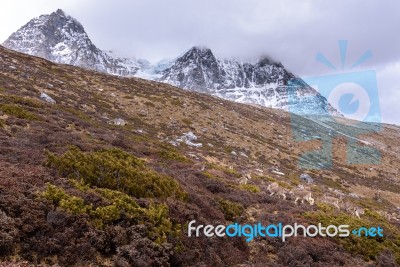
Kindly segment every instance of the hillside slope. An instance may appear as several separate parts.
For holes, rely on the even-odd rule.
[[[381,152],[381,165],[350,165],[345,162],[346,136],[338,134],[333,142],[333,168],[306,171],[298,168],[297,161],[301,152],[321,146],[319,139],[301,142],[293,140],[292,127],[307,126],[318,130],[322,139],[333,131],[312,120],[296,117],[299,125],[292,125],[290,115],[280,110],[240,104],[146,80],[113,76],[66,65],[58,65],[40,58],[29,56],[0,47],[0,236],[0,260],[20,267],[32,264],[71,266],[95,265],[101,266],[397,266],[400,262],[400,237],[398,209],[400,205],[399,147],[400,129],[396,126],[384,125],[379,133],[358,136]],[[226,238],[187,237],[187,225],[193,219],[202,224],[253,223],[347,223],[354,227],[380,225],[385,231],[385,238],[290,238],[285,243],[275,238],[259,238],[247,243],[243,237]],[[296,205],[293,198],[282,199],[267,193],[267,186],[274,181],[288,190],[302,184],[311,191],[316,203],[312,206],[305,203]],[[332,197],[342,196],[365,209],[365,214],[358,218],[323,202],[324,193]],[[305,172],[315,180],[313,185],[304,184],[299,178]],[[366,124],[351,129],[361,133]],[[339,133],[342,126],[329,122]]]

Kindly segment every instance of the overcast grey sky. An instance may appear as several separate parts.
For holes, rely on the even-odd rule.
[[[400,124],[400,36],[397,31],[400,26],[400,1],[346,0],[339,1],[319,0],[312,1],[282,0],[278,1],[258,0],[168,0],[144,0],[140,1],[130,0],[97,1],[93,0],[15,0],[3,2],[0,11],[0,42],[4,41],[9,35],[34,17],[44,14],[48,14],[60,8],[81,22],[92,40],[100,49],[115,50],[124,55],[147,59],[153,62],[165,58],[173,58],[181,54],[195,44],[210,47],[217,56],[252,59],[264,54],[282,62],[289,70],[301,76],[311,76],[337,73],[315,60],[315,55],[320,51],[335,65],[340,66],[340,57],[337,40],[348,40],[346,66],[352,65],[365,51],[371,50],[373,57],[352,71],[369,70],[376,70],[383,122]]]

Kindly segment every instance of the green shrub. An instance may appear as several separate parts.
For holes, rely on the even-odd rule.
[[[2,98],[7,102],[11,102],[15,104],[18,104],[30,107],[37,108],[44,108],[45,106],[44,104],[37,100],[31,99],[26,97],[22,97],[14,95],[1,95],[1,99]]]
[[[170,103],[175,106],[182,107],[184,103],[180,100],[178,99],[174,99],[170,100]]]
[[[225,146],[224,148],[223,146],[223,149],[225,152],[230,154],[230,152],[231,154],[234,150],[235,149],[229,146]]]
[[[151,203],[148,208],[143,208],[139,206],[133,198],[119,191],[101,188],[92,189],[86,185],[83,187],[77,184],[79,188],[84,188],[86,192],[98,195],[106,205],[101,205],[96,207],[91,203],[87,206],[82,198],[67,193],[61,188],[48,183],[46,189],[39,195],[50,201],[56,206],[72,214],[87,214],[95,227],[101,229],[108,225],[116,223],[120,220],[128,220],[136,224],[146,224],[149,228],[148,236],[158,243],[164,243],[169,235],[177,235],[180,227],[179,225],[173,225],[169,217],[169,209],[167,205],[163,204],[155,204]]]
[[[221,180],[221,178],[212,174],[212,173],[205,171],[201,172],[202,175],[209,179],[216,180]]]
[[[244,211],[244,207],[240,204],[227,200],[223,199],[219,199],[218,202],[220,208],[224,215],[226,220],[231,221],[233,221],[239,217]]]
[[[149,237],[158,243],[162,243],[166,241],[168,235],[177,233],[179,225],[173,225],[169,217],[169,210],[167,205],[163,204],[150,204],[148,208],[142,208],[130,197],[122,193],[121,198],[116,199],[113,204],[106,206],[101,206],[91,211],[91,217],[92,215],[94,225],[99,228],[102,228],[106,225],[117,221],[121,219],[127,219],[139,224],[144,224],[149,226],[150,230],[148,233]],[[110,190],[107,195],[111,194],[120,195],[115,191]]]
[[[0,120],[0,128],[3,128],[5,125],[5,121],[1,119]]]
[[[183,162],[189,162],[189,160],[183,155],[176,150],[171,148],[167,149],[166,149],[159,152],[160,157],[164,159],[169,160]]]
[[[70,179],[69,182],[70,184],[79,190],[83,192],[88,192],[86,191],[90,190],[90,186],[86,184],[85,184],[83,180],[78,180]]]
[[[264,178],[263,179],[270,182],[278,182],[278,180],[270,176],[263,176]]]
[[[93,218],[93,222],[96,227],[98,228],[102,228],[106,225],[118,220],[121,218],[121,212],[116,205],[108,205],[108,206],[101,207],[103,206],[98,207],[94,210],[92,210],[90,214]]]
[[[180,225],[173,225],[169,217],[169,210],[167,205],[163,204],[156,205],[151,203],[148,209],[144,209],[140,220],[141,223],[149,223],[152,225],[152,229],[150,232],[150,237],[158,243],[162,243],[166,241],[168,235],[177,235],[179,231]]]
[[[89,206],[84,204],[84,200],[83,199],[79,197],[73,196],[68,195],[68,197],[61,199],[59,203],[59,206],[64,209],[68,211],[73,214],[81,214],[86,213],[92,208]]]
[[[48,183],[46,189],[41,195],[45,198],[53,202],[53,204],[58,205],[59,203],[62,199],[66,199],[68,196],[63,189],[60,188],[54,185]]]
[[[293,174],[289,174],[287,177],[292,185],[295,186],[299,185],[300,184],[300,180],[296,174],[292,173]]]
[[[194,123],[189,119],[185,118],[181,120],[183,121],[182,122],[187,125],[190,125]]]
[[[223,172],[226,174],[237,177],[238,178],[242,176],[240,173],[233,169],[225,168],[224,167]]]
[[[261,191],[259,187],[255,185],[247,184],[243,184],[239,186],[239,188],[253,193],[257,193]]]
[[[7,104],[0,106],[0,110],[6,114],[12,116],[22,119],[30,120],[31,121],[40,119],[36,115],[24,109],[17,105]]]
[[[283,188],[287,189],[291,189],[294,187],[292,186],[286,182],[282,181],[277,181],[278,185],[282,187]]]
[[[343,192],[347,192],[349,191],[345,188],[338,182],[328,177],[323,176],[323,177],[319,179],[323,183],[327,186],[331,188],[337,189],[343,191]]]
[[[69,113],[86,122],[90,122],[92,121],[91,117],[86,114],[80,110],[79,109],[63,106],[59,106],[56,108],[59,108],[61,110]]]
[[[163,198],[172,196],[181,199],[186,199],[186,194],[175,180],[168,176],[160,174],[148,168],[142,160],[120,149],[110,149],[93,152],[83,152],[75,147],[71,147],[67,152],[60,156],[48,153],[48,158],[46,162],[46,166],[53,168],[62,176],[78,180],[90,185],[124,192],[135,197],[158,197]]]
[[[151,107],[155,107],[155,104],[151,102],[148,101],[144,103],[146,106]]]
[[[86,213],[92,208],[85,204],[83,199],[79,197],[73,196],[68,194],[61,188],[51,184],[47,184],[46,191],[42,192],[41,196],[50,201],[55,205],[73,214],[79,214]]]
[[[240,173],[233,169],[232,169],[222,166],[212,163],[207,163],[207,167],[210,168],[217,170],[219,170],[225,173],[225,174],[239,178],[242,176]]]

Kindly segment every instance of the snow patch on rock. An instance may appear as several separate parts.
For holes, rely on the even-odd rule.
[[[48,95],[46,93],[42,92],[40,95],[40,99],[41,99],[47,102],[52,104],[56,104],[56,101]]]
[[[198,148],[203,146],[202,143],[194,143],[196,142],[193,142],[197,140],[197,136],[192,132],[191,131],[187,133],[185,133],[180,137],[177,140],[176,138],[176,143],[184,143],[188,145],[189,146],[196,147]]]

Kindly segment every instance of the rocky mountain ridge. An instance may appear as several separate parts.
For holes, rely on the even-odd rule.
[[[180,57],[173,60],[165,60],[155,64],[151,64],[145,60],[118,57],[112,53],[103,51],[93,44],[82,26],[78,21],[59,9],[49,15],[43,15],[30,21],[9,37],[3,44],[7,48],[27,54],[41,57],[57,63],[67,64],[86,68],[110,74],[122,76],[134,76],[167,83],[185,89],[206,93],[237,102],[287,110],[291,112],[303,115],[327,115],[342,116],[328,102],[325,98],[304,82],[300,87],[288,87],[288,82],[293,79],[298,80],[296,76],[285,69],[283,65],[266,57],[261,57],[256,63],[248,63],[237,60],[220,59],[216,58],[210,49],[202,47],[193,47]],[[288,95],[293,93],[296,97],[292,98]]]
[[[111,53],[102,51],[94,45],[88,36],[83,27],[77,20],[66,14],[60,9],[48,15],[42,15],[31,20],[8,38],[2,45],[13,50],[47,59],[57,63],[73,65],[111,74],[126,76],[133,76],[141,66],[139,62],[131,58],[126,58],[116,57]]]
[[[199,47],[193,47],[182,56],[176,59],[172,66],[164,70],[161,77],[156,80],[163,82],[182,88],[209,94],[240,103],[261,105],[260,106],[283,109],[301,115],[326,115],[341,116],[341,114],[331,106],[325,98],[299,78],[290,72],[280,63],[274,61],[267,57],[263,57],[254,63],[247,62],[243,62],[233,59],[217,59],[209,48]]]

